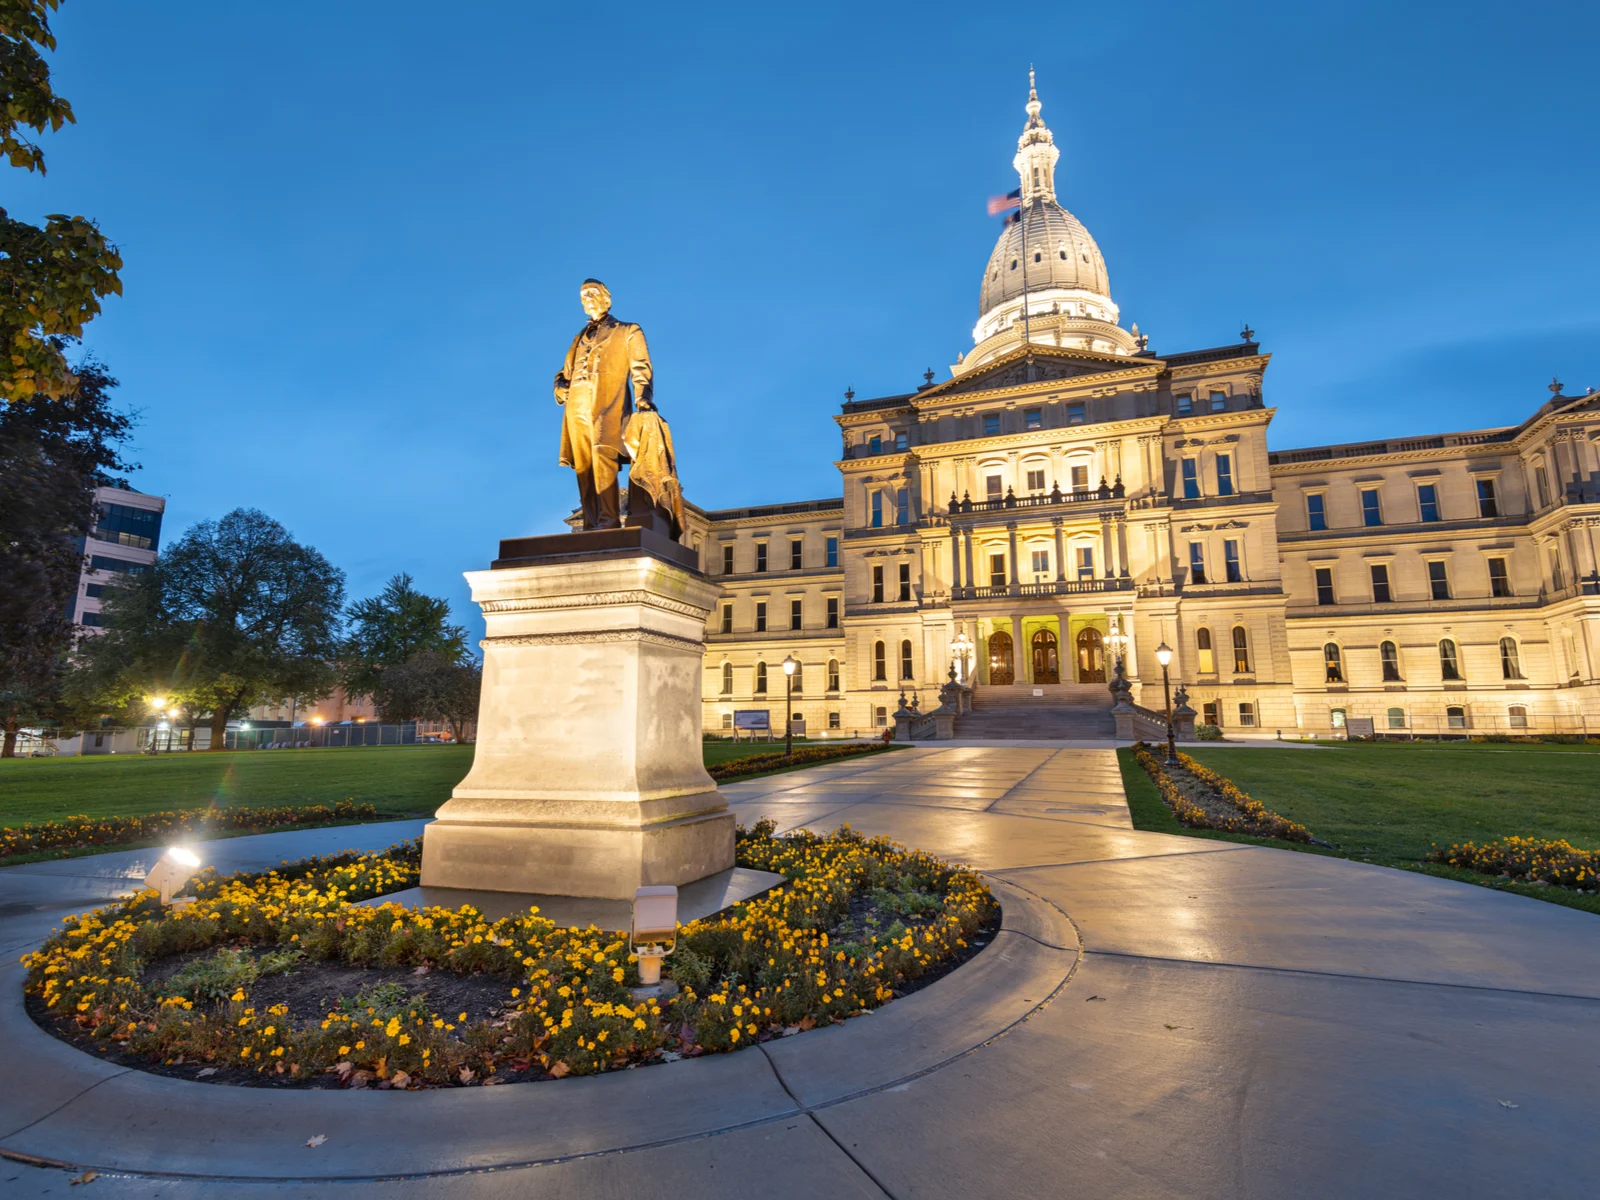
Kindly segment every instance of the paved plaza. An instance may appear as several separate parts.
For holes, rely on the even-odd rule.
[[[8,1196],[695,1197],[1221,1197],[1586,1194],[1600,1175],[1600,927],[1592,915],[1482,888],[1309,854],[1134,831],[1110,750],[932,745],[724,786],[741,822],[771,816],[781,828],[850,826],[971,864],[985,874],[1005,908],[1004,928],[975,959],[940,982],[868,1016],[747,1051],[556,1083],[409,1093],[280,1091],[210,1086],[107,1066],[56,1041],[25,1018],[16,958],[68,913],[111,900],[143,874],[152,852],[132,851],[0,870],[0,1150],[0,1194]],[[419,832],[421,821],[245,837],[207,845],[208,861],[232,871],[352,846],[375,849]],[[85,1189],[68,1182],[91,1166],[101,1174]]]

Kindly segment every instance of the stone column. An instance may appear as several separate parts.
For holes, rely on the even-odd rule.
[[[1018,555],[1018,531],[1016,522],[1008,522],[1007,526],[1009,545],[1010,571],[1010,584],[1013,590],[1020,586]]]
[[[1023,628],[1023,613],[1013,613],[1012,620],[1014,656],[1014,677],[1017,682],[1031,683],[1030,666],[1031,658],[1024,643]]]
[[[639,886],[688,883],[733,867],[734,819],[701,761],[703,634],[719,589],[691,566],[693,553],[647,530],[629,528],[504,541],[496,569],[466,575],[487,624],[478,735],[472,767],[424,832],[422,886],[628,899]]]
[[[1119,515],[1115,520],[1115,527],[1116,541],[1119,554],[1119,576],[1124,579],[1130,576],[1128,562],[1129,558],[1126,519]]]
[[[1061,583],[1067,579],[1066,570],[1063,523],[1060,518],[1053,519],[1054,549],[1056,561],[1056,580]]]
[[[962,588],[962,575],[960,557],[961,546],[960,541],[960,530],[952,524],[950,532],[951,536],[952,562],[952,596]]]
[[[1109,579],[1114,577],[1115,569],[1113,559],[1111,525],[1111,518],[1103,513],[1100,518],[1102,527],[1103,573],[1104,578]]]

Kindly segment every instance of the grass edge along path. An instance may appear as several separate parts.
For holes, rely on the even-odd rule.
[[[1241,844],[1344,859],[1409,871],[1514,894],[1600,915],[1600,897],[1580,894],[1567,888],[1526,884],[1436,862],[1399,859],[1345,851],[1340,847],[1298,843],[1224,831],[1187,827],[1181,824],[1162,798],[1154,782],[1136,760],[1131,747],[1119,747],[1116,753],[1133,826],[1140,830]],[[1279,751],[1255,751],[1268,754]]]

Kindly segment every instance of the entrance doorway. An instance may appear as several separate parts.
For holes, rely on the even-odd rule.
[[[1014,682],[1013,641],[1009,633],[998,631],[991,634],[989,638],[989,684],[994,685],[1009,685]]]
[[[1078,683],[1102,683],[1106,681],[1103,637],[1099,631],[1091,627],[1083,629],[1076,638],[1077,651]]]
[[[1055,684],[1060,683],[1058,643],[1056,635],[1050,629],[1042,628],[1034,633],[1031,640],[1032,650],[1032,681],[1037,684]]]

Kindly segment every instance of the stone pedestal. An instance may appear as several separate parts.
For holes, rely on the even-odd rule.
[[[492,570],[468,573],[473,597],[485,614],[484,679],[473,768],[424,832],[422,886],[631,900],[639,886],[687,883],[729,869],[734,865],[734,819],[703,765],[701,736],[703,633],[718,590],[696,571],[693,552],[648,529],[629,528],[505,541]]]

